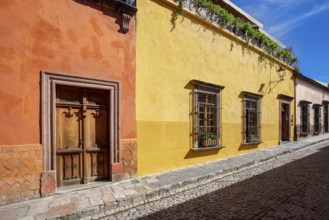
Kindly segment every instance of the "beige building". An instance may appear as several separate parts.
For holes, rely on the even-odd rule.
[[[329,117],[328,113],[329,99],[329,84],[319,82],[311,79],[301,74],[296,74],[295,86],[296,90],[295,94],[296,110],[296,136],[297,140],[303,138],[316,135],[324,134],[329,132]]]

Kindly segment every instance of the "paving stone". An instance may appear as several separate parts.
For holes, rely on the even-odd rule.
[[[144,193],[148,191],[148,189],[144,186],[137,186],[133,189],[139,193]]]
[[[124,190],[123,193],[124,194],[127,196],[131,196],[139,194],[138,193],[138,192],[132,189],[127,189],[129,190]]]
[[[20,218],[25,217],[25,216],[27,212],[28,208],[27,206],[25,207],[21,207],[8,210],[1,212],[0,219],[1,220],[12,219],[16,219]]]
[[[90,203],[92,206],[96,206],[100,205],[104,203],[103,198],[104,197],[91,197],[93,198],[89,198]]]
[[[124,193],[120,191],[121,192],[114,192],[113,195],[116,199],[124,198],[125,196],[125,194]]]
[[[112,186],[111,187],[114,193],[115,192],[120,192],[124,190],[124,187],[122,185],[118,184]]]
[[[104,195],[113,193],[114,192],[112,188],[110,187],[101,187],[100,189]]]
[[[103,196],[103,200],[106,202],[111,202],[115,201],[115,198],[113,194],[111,193],[112,194],[107,194]]]
[[[72,202],[71,197],[55,196],[57,197],[55,197],[49,202],[49,206],[50,208],[53,207],[59,206],[71,203]]]

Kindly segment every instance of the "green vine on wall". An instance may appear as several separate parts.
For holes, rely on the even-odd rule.
[[[200,12],[202,9],[206,9],[206,18],[213,22],[217,23],[221,28],[231,27],[232,32],[237,36],[242,31],[242,38],[249,44],[250,42],[254,44],[257,42],[259,47],[265,51],[265,52],[273,57],[278,59],[292,66],[292,65],[296,66],[298,58],[294,56],[290,51],[286,49],[280,48],[278,44],[272,40],[263,33],[256,29],[251,26],[250,22],[243,21],[241,18],[236,17],[218,5],[213,3],[211,0],[175,0],[173,1],[178,2],[178,6],[181,12],[183,12],[184,5],[188,2],[193,5],[195,9],[197,14],[202,16]]]

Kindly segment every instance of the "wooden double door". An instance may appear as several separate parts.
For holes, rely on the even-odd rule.
[[[86,183],[97,180],[108,179],[110,175],[109,169],[110,165],[109,126],[109,96],[108,91],[103,90],[66,86],[56,86],[56,161],[57,183],[59,187],[67,185]]]

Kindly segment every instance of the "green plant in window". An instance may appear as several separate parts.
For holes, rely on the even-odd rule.
[[[204,128],[201,128],[200,131],[200,137],[201,141],[200,146],[202,147],[206,147],[215,146],[217,144],[217,140],[215,139],[217,139],[216,135],[209,131]]]
[[[203,140],[214,140],[216,139],[216,135],[211,132],[206,130],[207,129],[201,128],[200,131],[200,139]]]
[[[255,143],[259,143],[259,139],[258,132],[257,128],[254,127],[250,128],[249,133],[249,135],[247,137],[247,143],[251,143],[251,144]]]
[[[257,128],[251,128],[249,133],[250,133],[251,136],[258,136],[258,133]]]

